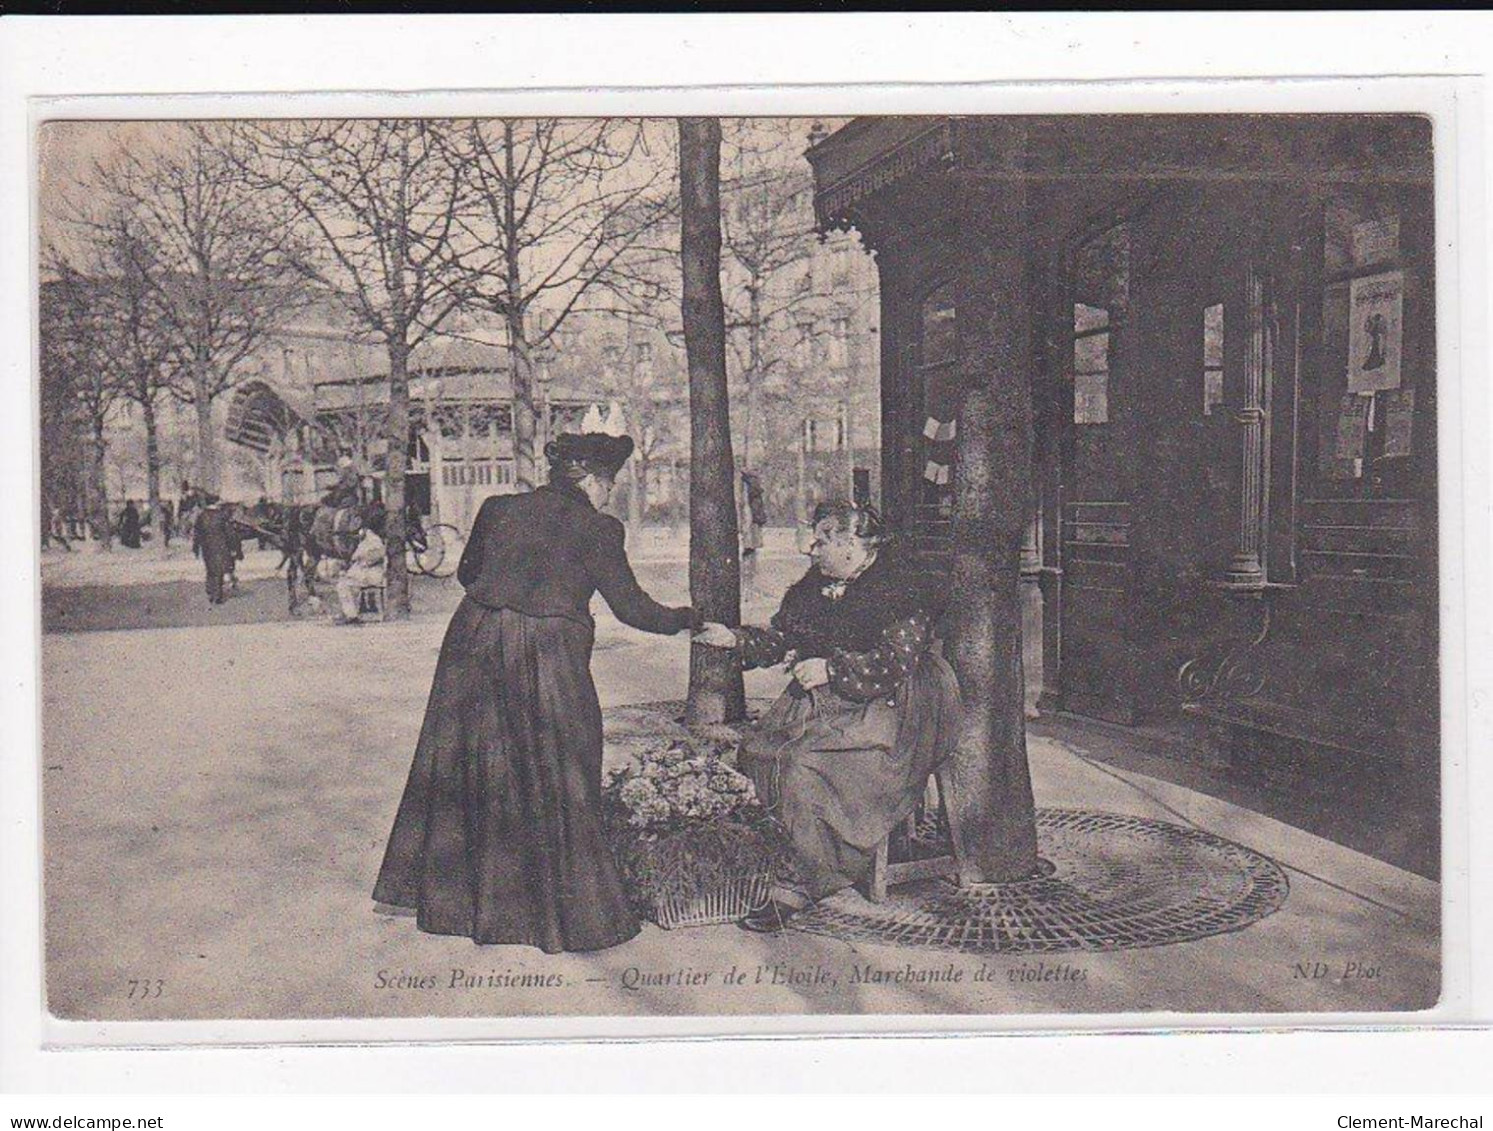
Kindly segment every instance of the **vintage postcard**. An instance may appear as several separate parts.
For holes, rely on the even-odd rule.
[[[35,124],[45,998],[59,1022],[401,1019],[835,1018],[846,1031],[899,1019],[1222,1014],[1254,1017],[1424,1014],[1443,994],[1437,354],[1437,179],[1432,120],[1409,105],[1396,112],[1038,113],[839,117],[401,117],[40,120]]]

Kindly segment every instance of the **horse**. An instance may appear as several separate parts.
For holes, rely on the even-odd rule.
[[[303,581],[307,598],[317,596],[314,583],[321,561],[329,559],[345,562],[351,558],[362,531],[362,506],[332,507],[323,503],[285,504],[262,501],[251,507],[240,504],[233,505],[230,518],[238,528],[266,541],[282,552],[282,564],[285,568],[290,613],[294,615],[300,607],[298,582]],[[425,549],[426,537],[419,513],[411,506],[406,513],[404,544],[418,553]]]
[[[303,581],[307,597],[316,597],[315,578],[323,559],[348,560],[361,530],[360,507],[331,508],[323,504],[287,504],[260,502],[251,507],[237,505],[232,513],[233,522],[241,529],[263,539],[282,553],[282,559],[275,569],[285,568],[289,610],[294,615],[301,606],[299,588]]]

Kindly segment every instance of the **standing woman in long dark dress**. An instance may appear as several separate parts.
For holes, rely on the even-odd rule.
[[[118,525],[119,537],[121,544],[128,548],[139,549],[142,543],[142,522],[140,513],[133,499],[128,499],[124,508]]]
[[[488,498],[481,507],[457,574],[467,591],[447,630],[413,763],[373,894],[379,903],[416,910],[419,929],[436,934],[466,935],[481,943],[527,944],[549,952],[594,950],[616,945],[638,934],[639,926],[604,837],[601,822],[602,717],[589,667],[595,630],[588,603],[598,589],[621,621],[647,632],[670,634],[692,627],[692,610],[661,606],[640,588],[625,554],[623,523],[599,511],[611,494],[614,477],[634,448],[627,436],[563,435],[546,447],[552,481],[532,492]]]

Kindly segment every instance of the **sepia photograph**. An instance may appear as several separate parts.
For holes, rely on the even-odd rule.
[[[1402,111],[630,117],[51,118],[34,124],[44,991],[57,1021],[777,1017],[986,1019],[1110,1015],[1416,1015],[1443,998],[1436,156],[1431,117]]]

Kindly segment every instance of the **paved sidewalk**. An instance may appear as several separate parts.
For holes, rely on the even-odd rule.
[[[191,538],[175,538],[168,548],[151,543],[135,551],[118,545],[106,551],[87,541],[75,542],[71,551],[52,548],[40,552],[40,577],[47,588],[87,586],[132,586],[168,581],[202,581],[203,566],[191,551]],[[628,550],[632,562],[679,563],[682,568],[688,557],[688,527],[649,526],[629,533]],[[260,551],[254,538],[245,538],[246,560],[237,567],[242,582],[272,577],[281,558],[280,551],[269,548]],[[788,528],[771,528],[765,533],[762,560],[791,561],[802,566],[804,559],[795,546],[795,530]],[[463,546],[458,542],[447,546],[447,553],[458,558]]]
[[[763,938],[727,926],[669,933],[648,926],[637,940],[599,955],[546,957],[535,951],[424,935],[407,919],[376,915],[368,895],[409,764],[446,616],[429,612],[409,622],[340,632],[310,622],[51,635],[43,639],[48,1000],[58,1017],[94,1019],[803,1013],[1099,1013],[1123,1010],[1287,1012],[1409,1010],[1433,1005],[1439,987],[1439,885],[1204,793],[1103,764],[1048,736],[1030,739],[1035,790],[1041,806],[1095,808],[1192,824],[1271,856],[1288,870],[1292,893],[1280,912],[1233,934],[1151,950],[1030,957],[980,956],[845,942],[795,933]],[[600,617],[594,669],[606,706],[680,698],[684,691],[688,641],[646,637]],[[750,694],[772,696],[784,677],[751,673]],[[514,975],[542,975],[551,985],[516,985]],[[146,999],[130,984],[144,979],[161,990]]]

